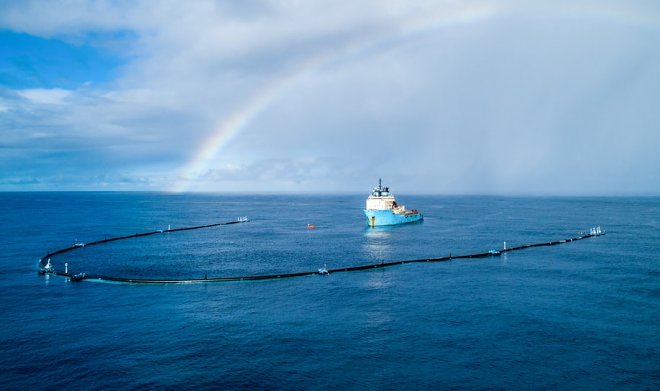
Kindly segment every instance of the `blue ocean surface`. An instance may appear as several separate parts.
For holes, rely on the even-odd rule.
[[[238,195],[97,192],[45,193],[0,193],[0,321],[0,389],[420,389],[660,389],[660,198],[552,198],[399,196],[397,200],[424,213],[424,222],[389,228],[368,229],[362,210],[366,196]],[[167,285],[146,285],[72,281],[60,276],[37,276],[37,262],[46,252],[84,242],[133,233],[235,220],[238,216],[249,216],[247,223],[130,239],[87,247],[53,257],[52,262],[60,271],[66,261],[70,271],[130,278],[196,278],[297,272],[389,261],[462,254],[538,242],[566,239],[600,224],[606,235],[555,246],[525,249],[493,258],[410,264],[383,269],[269,281]]]

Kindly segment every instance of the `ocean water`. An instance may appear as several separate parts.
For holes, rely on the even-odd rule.
[[[180,195],[149,193],[0,193],[0,321],[0,389],[206,389],[210,388],[269,389],[660,389],[660,198],[547,198],[398,196],[398,200],[425,213],[425,222],[386,229],[368,229],[362,211],[365,195],[346,196]],[[70,281],[58,276],[37,276],[37,260],[47,251],[117,235],[233,220],[248,215],[248,223],[127,240],[85,248],[52,258],[59,270],[66,261],[70,270],[124,277],[193,278],[294,272],[378,262],[476,252],[529,243],[565,239],[599,224],[607,235],[551,247],[533,248],[487,259],[406,265],[378,270],[258,282],[169,285],[136,285]],[[308,222],[319,228],[308,231]]]

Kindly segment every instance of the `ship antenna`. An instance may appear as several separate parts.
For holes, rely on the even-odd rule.
[[[382,188],[382,180],[383,179],[379,178],[379,190],[383,189]]]

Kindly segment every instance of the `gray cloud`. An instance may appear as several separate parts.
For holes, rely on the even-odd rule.
[[[73,187],[166,188],[182,174],[178,171],[211,137],[222,122],[277,81],[299,72],[301,76],[288,84],[203,171],[195,173],[192,190],[230,191],[249,190],[312,191],[330,183],[335,191],[362,191],[381,175],[400,192],[450,193],[563,194],[660,193],[659,160],[660,135],[655,129],[660,120],[656,96],[660,86],[660,11],[654,2],[555,2],[551,4],[501,1],[435,2],[279,3],[158,2],[101,2],[86,3],[70,2],[7,2],[0,11],[0,26],[37,35],[109,47],[127,53],[132,60],[122,68],[118,79],[105,85],[84,85],[49,103],[47,92],[3,91],[0,95],[0,166],[5,184],[19,185],[21,178],[40,178],[39,187],[63,178]],[[112,34],[91,35],[95,31],[130,31],[134,38],[117,46],[108,41]]]

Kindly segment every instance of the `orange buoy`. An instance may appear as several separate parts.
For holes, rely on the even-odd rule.
[[[308,229],[315,229],[316,227],[315,225],[309,224],[307,226]]]

